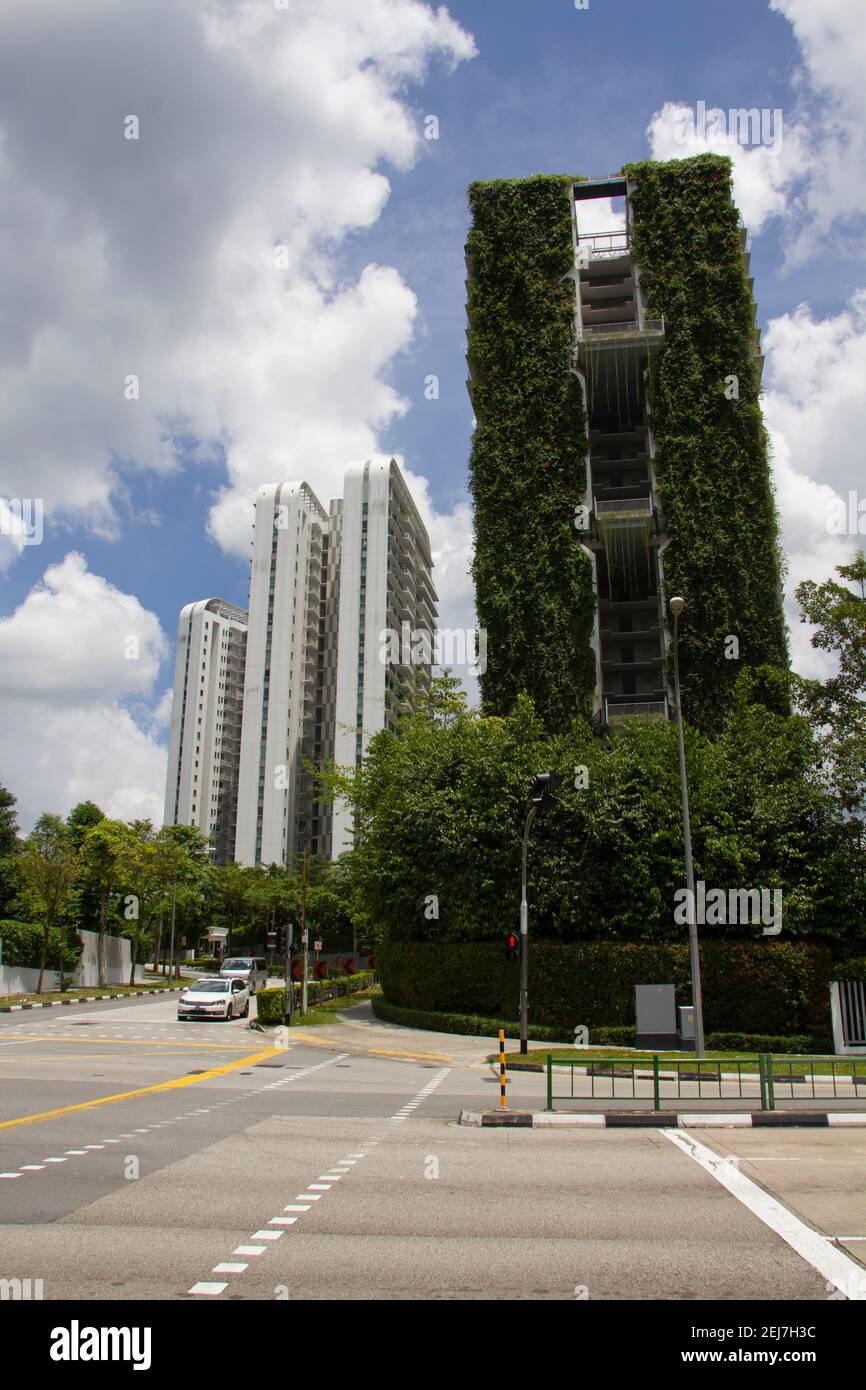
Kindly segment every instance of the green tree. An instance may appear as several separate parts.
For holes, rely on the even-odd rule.
[[[810,580],[802,582],[794,592],[801,609],[801,621],[816,626],[811,641],[814,648],[832,653],[837,658],[837,672],[824,681],[802,678],[796,678],[795,691],[799,705],[810,720],[824,751],[833,786],[844,807],[851,812],[863,811],[866,798],[866,557],[860,549],[851,564],[836,567],[839,576],[855,585],[853,589],[832,580],[819,585]]]
[[[111,895],[123,887],[123,867],[136,841],[134,834],[125,823],[103,817],[84,833],[79,854],[80,867],[77,882],[78,891],[91,895],[98,905],[97,929],[98,933],[98,977],[100,987],[106,984],[105,947],[111,909]]]
[[[234,862],[214,868],[214,902],[217,915],[222,924],[228,929],[227,952],[231,953],[233,937],[247,922],[253,906],[257,871]]]
[[[17,822],[15,809],[16,797],[0,783],[0,920],[6,918],[12,910],[12,905],[21,887],[20,872],[17,853],[19,847]]]
[[[566,735],[546,735],[529,698],[521,696],[506,719],[464,714],[442,729],[421,716],[408,721],[399,736],[384,731],[373,739],[359,774],[344,778],[356,790],[359,812],[356,848],[344,861],[368,940],[494,940],[518,921],[521,840],[532,775],[539,770],[559,771],[564,779],[553,811],[534,826],[529,851],[530,911],[536,933],[554,939],[682,940],[683,928],[673,920],[674,895],[684,884],[684,854],[675,726],[630,722],[601,740],[579,719]],[[686,740],[696,877],[717,888],[781,888],[786,936],[824,937],[849,946],[863,931],[866,909],[861,830],[821,782],[821,752],[804,717],[774,713],[764,701],[776,678],[772,672],[746,670],[740,675],[723,729],[715,741],[687,727]],[[744,935],[739,923],[705,928],[709,935]]]
[[[0,857],[11,854],[17,846],[18,828],[15,808],[17,799],[6,787],[0,784]]]
[[[37,992],[42,993],[45,968],[50,938],[61,917],[74,882],[76,870],[76,855],[71,842],[68,828],[60,817],[52,814],[43,814],[25,841],[20,857],[20,866],[24,893],[29,900],[29,905],[41,922],[42,934]]]

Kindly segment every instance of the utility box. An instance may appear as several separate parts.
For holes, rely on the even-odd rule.
[[[676,1019],[675,988],[674,984],[635,985],[635,1003],[638,1047],[656,1049],[676,1049],[678,1044]]]
[[[695,1016],[694,1005],[680,1006],[678,1010],[679,1020],[679,1035],[680,1045],[683,1050],[695,1050]]]

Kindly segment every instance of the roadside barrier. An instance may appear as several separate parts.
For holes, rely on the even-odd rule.
[[[652,1109],[660,1112],[662,1100],[694,1101],[719,1100],[758,1102],[762,1111],[775,1111],[777,1098],[804,1101],[825,1101],[829,1099],[866,1100],[866,1059],[765,1053],[749,1058],[696,1059],[687,1055],[677,1058],[659,1056],[597,1060],[586,1058],[546,1058],[547,1111],[553,1111],[555,1101],[598,1099],[652,1100]],[[568,1076],[568,1089],[556,1090],[560,1078]],[[575,1093],[575,1076],[581,1089]]]

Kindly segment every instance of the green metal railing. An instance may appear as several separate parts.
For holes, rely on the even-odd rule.
[[[721,1100],[760,1101],[761,1111],[775,1111],[777,1098],[805,1100],[866,1099],[866,1058],[773,1054],[761,1054],[747,1058],[697,1059],[687,1055],[677,1058],[653,1057],[597,1060],[586,1058],[546,1058],[547,1110],[552,1112],[555,1101],[586,1099],[617,1099],[648,1100],[652,1096],[652,1110],[660,1111],[662,1099],[683,1101]],[[558,1094],[554,1090],[554,1076],[557,1071],[568,1073],[569,1089]],[[576,1072],[583,1088],[579,1094],[574,1091]]]

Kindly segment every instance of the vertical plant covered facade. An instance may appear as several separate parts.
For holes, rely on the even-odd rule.
[[[759,403],[760,359],[754,308],[737,209],[732,196],[730,160],[706,154],[692,159],[626,165],[624,172],[629,180],[632,248],[646,288],[648,313],[665,317],[665,340],[650,381],[656,474],[670,542],[663,558],[668,592],[685,596],[689,615],[680,625],[680,661],[685,713],[691,722],[711,733],[720,727],[739,672],[745,666],[788,667],[788,649],[782,602],[782,564],[766,434]],[[726,657],[726,638],[737,637],[739,658]]]
[[[475,576],[479,623],[488,630],[487,672],[481,687],[486,712],[506,715],[523,689],[531,694],[548,730],[562,730],[575,716],[608,715],[608,693],[624,713],[632,710],[630,690],[654,712],[671,708],[665,692],[665,594],[682,593],[689,605],[679,632],[685,715],[708,733],[719,729],[742,667],[788,666],[776,515],[760,401],[759,350],[743,235],[732,196],[729,160],[703,155],[695,159],[625,166],[619,185],[628,192],[628,224],[620,251],[589,273],[576,264],[575,178],[546,176],[471,185],[472,226],[467,245],[470,391],[477,422],[470,465],[476,532]],[[585,502],[592,516],[586,536],[575,527],[576,511]],[[650,675],[622,678],[629,659]],[[609,256],[590,239],[590,256]]]
[[[584,502],[587,429],[581,386],[571,370],[575,343],[575,282],[570,196],[573,180],[562,176],[474,183],[469,192],[473,224],[467,242],[470,393],[477,421],[470,465],[476,534],[474,576],[480,625],[487,629],[488,663],[481,687],[486,712],[506,715],[523,689],[530,693],[548,729],[566,729],[577,714],[589,717],[595,678],[591,641],[594,607],[591,565],[575,540],[574,509]]]

